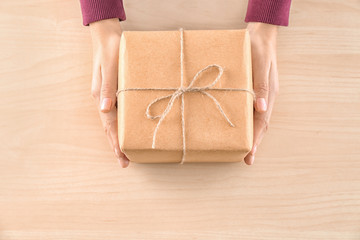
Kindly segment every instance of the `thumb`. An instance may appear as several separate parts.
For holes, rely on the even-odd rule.
[[[254,71],[254,90],[256,98],[255,99],[255,110],[258,112],[266,112],[268,107],[269,83],[268,70],[268,69],[261,68],[263,70],[257,69],[261,71]]]
[[[101,92],[100,101],[101,107],[101,111],[103,112],[107,112],[111,111],[114,107],[116,102],[117,80],[117,71],[118,70],[114,69],[105,70],[106,71],[102,71],[103,77],[102,76]]]

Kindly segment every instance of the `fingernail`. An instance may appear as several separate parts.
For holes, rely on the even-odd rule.
[[[101,106],[101,110],[104,111],[108,111],[110,110],[112,101],[111,98],[104,98],[102,101]]]
[[[259,110],[264,111],[266,111],[267,107],[267,106],[266,102],[264,98],[258,98],[256,101],[257,106]]]

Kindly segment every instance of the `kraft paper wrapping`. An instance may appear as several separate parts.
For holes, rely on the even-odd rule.
[[[184,93],[184,111],[186,147],[186,156],[185,163],[192,162],[241,162],[252,147],[253,137],[253,96],[247,92],[237,91],[214,91],[210,92],[218,101],[226,114],[235,127],[231,127],[220,113],[218,108],[210,98],[198,92],[190,92]],[[173,93],[169,91],[161,90],[154,91],[150,90],[142,91],[123,91],[118,94],[118,129],[120,148],[132,162],[143,163],[178,163],[182,160],[183,150],[181,112],[181,97],[175,100],[172,108],[161,124],[157,132],[155,149],[152,148],[153,134],[159,119],[148,119],[145,114],[147,106],[155,99]],[[135,88],[177,88],[181,86],[180,49],[180,33],[177,29],[173,31],[123,31],[120,44],[118,85],[118,89]],[[246,29],[235,29],[233,30],[184,30],[183,35],[183,86],[188,86],[190,82],[198,71],[211,64],[217,64],[223,67],[224,71],[221,77],[214,87],[219,88],[239,88],[252,90],[251,52],[249,35]],[[213,82],[219,72],[214,68],[201,74],[194,86],[201,87]],[[169,102],[167,98],[152,105],[151,115],[161,115]]]

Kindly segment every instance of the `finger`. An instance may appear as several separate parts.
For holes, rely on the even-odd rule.
[[[109,122],[108,122],[105,120],[103,124],[104,131],[106,135],[107,139],[112,150],[114,151],[114,144],[111,137],[109,129],[110,129]]]
[[[119,162],[122,167],[127,167],[129,164],[129,160],[126,156],[121,150],[120,148],[118,134],[117,113],[116,109],[113,109],[110,114],[114,114],[113,120],[109,121],[109,130],[111,139],[114,147],[114,151],[117,158],[118,158]]]
[[[100,97],[101,103],[101,111],[104,112],[108,112],[112,110],[115,106],[116,98],[117,85],[118,75],[117,71],[118,69],[118,54],[114,53],[109,54],[111,55],[105,54],[104,55],[104,63],[101,68],[102,80]],[[115,48],[114,52],[118,52]]]
[[[254,56],[252,61],[253,75],[253,83],[255,95],[256,96],[255,101],[255,110],[259,112],[265,112],[267,109],[268,104],[269,84],[269,80],[270,60],[266,58],[263,58],[263,54],[257,53],[258,49],[254,49]]]
[[[95,101],[95,103],[99,111],[100,111],[100,107],[99,104],[100,100],[101,80],[101,71],[100,64],[98,64],[96,59],[98,58],[94,57],[93,73],[91,89],[91,95],[92,97]],[[107,128],[109,127],[104,126],[107,124],[105,118],[106,120],[105,116],[102,116],[100,112],[100,116],[103,126],[105,133],[107,133]],[[109,144],[111,147],[111,149],[114,149],[114,146],[110,137],[107,137]]]
[[[91,95],[93,99],[94,99],[97,106],[99,106],[100,97],[101,83],[101,71],[100,64],[97,63],[95,59],[94,61],[92,78],[91,91]]]
[[[110,136],[112,140],[114,148],[115,153],[119,161],[120,165],[124,168],[126,168],[129,164],[129,160],[126,155],[122,152],[119,145],[118,134],[118,129],[117,120],[116,120],[110,123]]]
[[[112,150],[119,161],[121,160],[117,153],[116,147],[113,135],[113,129],[116,122],[116,113],[113,112],[116,110],[112,110],[112,111],[107,113],[99,112],[103,127],[105,133],[109,142],[111,149]]]
[[[277,65],[276,61],[272,61],[271,64],[269,75],[269,87],[268,106],[267,113],[265,117],[266,117],[266,121],[269,123],[276,97],[279,91],[279,87],[278,74]]]
[[[278,75],[276,61],[272,61],[269,76],[269,85],[268,106],[267,111],[263,113],[254,112],[254,128],[253,147],[252,149],[245,158],[245,162],[249,165],[253,164],[255,158],[255,154],[257,149],[263,138],[268,129],[271,116],[275,100],[276,95],[277,95],[279,90]]]
[[[244,160],[246,164],[251,165],[253,164],[255,158],[255,154],[257,150],[257,148],[261,141],[263,137],[265,132],[267,131],[268,125],[266,121],[265,122],[265,117],[266,113],[259,113],[255,111],[254,114],[254,130],[253,145],[252,149],[247,155]]]
[[[121,150],[120,150],[118,138],[117,115],[117,109],[115,108],[108,113],[104,113],[100,111],[100,114],[101,120],[103,124],[104,130],[106,134],[112,150],[115,154],[115,155],[119,162],[122,167],[127,167],[129,164],[129,160]]]
[[[278,73],[277,64],[276,60],[271,63],[271,67],[269,75],[270,85],[270,90],[273,94],[272,100],[275,101],[276,96],[279,94],[279,84]],[[272,106],[274,103],[273,101]]]

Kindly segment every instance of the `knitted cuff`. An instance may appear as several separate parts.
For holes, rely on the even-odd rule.
[[[126,20],[126,16],[122,0],[80,0],[81,10],[82,11],[83,23],[84,26],[89,26],[90,23],[104,19],[117,18],[121,21],[122,21]]]
[[[248,5],[245,22],[261,22],[276,25],[284,26],[288,26],[289,22],[289,14],[290,10],[291,0],[249,0]]]

